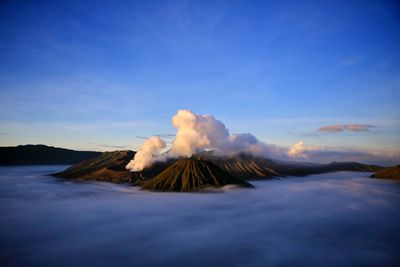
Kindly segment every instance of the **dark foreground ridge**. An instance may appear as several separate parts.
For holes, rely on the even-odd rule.
[[[54,165],[75,164],[91,158],[94,158],[101,155],[101,152],[85,151],[78,151],[67,149],[43,145],[20,145],[15,147],[0,147],[0,165]]]
[[[73,166],[61,172],[53,174],[52,175],[57,177],[69,179],[84,180],[88,180],[103,181],[119,183],[130,182],[132,181],[132,173],[124,168],[128,163],[134,156],[135,152],[127,150],[122,151],[105,152],[100,155],[100,156],[93,159],[90,159]]]
[[[158,191],[192,192],[200,190],[209,187],[219,188],[231,184],[243,187],[253,187],[251,184],[241,179],[235,177],[222,169],[211,162],[203,160],[192,159],[182,159],[170,166],[154,178],[141,184],[142,188],[147,190]]]
[[[386,168],[372,175],[370,176],[374,178],[393,179],[400,180],[400,165],[396,165],[396,166]]]

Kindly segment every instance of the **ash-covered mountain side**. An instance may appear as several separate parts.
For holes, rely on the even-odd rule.
[[[318,164],[277,161],[245,154],[238,154],[234,156],[220,156],[208,151],[208,153],[201,153],[193,156],[192,159],[206,160],[212,162],[223,170],[236,177],[242,179],[250,180],[257,179],[268,179],[277,177],[292,176],[303,176],[322,173],[340,171],[353,171],[376,172],[384,168],[373,165],[369,165],[353,162],[335,162],[328,164]],[[127,150],[123,151],[105,152],[96,158],[88,160],[73,166],[62,172],[54,174],[54,176],[70,179],[105,181],[119,183],[124,183],[129,182],[135,184],[141,181],[152,179],[158,175],[167,168],[177,162],[180,159],[170,159],[164,162],[156,162],[151,166],[139,172],[129,172],[125,167],[134,156],[136,152]]]
[[[400,164],[398,165],[386,168],[372,175],[371,176],[371,177],[376,178],[389,179],[400,180]]]
[[[104,181],[118,183],[124,183],[131,182],[134,178],[132,173],[125,168],[129,161],[134,157],[135,153],[134,151],[124,150],[125,151],[104,152],[98,157],[84,161],[65,170],[61,172],[52,174],[54,176],[62,178],[79,180],[82,181],[89,180],[100,181]]]
[[[374,165],[369,165],[356,162],[332,162],[328,164],[322,164],[302,162],[292,162],[273,160],[261,157],[253,156],[248,154],[242,153],[232,156],[220,156],[210,152],[206,153],[202,153],[194,156],[195,158],[208,160],[216,164],[226,171],[238,177],[249,180],[260,179],[264,179],[289,176],[301,176],[340,171],[349,171],[372,172],[380,171],[384,168],[382,167]]]
[[[153,191],[172,192],[193,192],[208,188],[220,188],[227,185],[232,185],[249,188],[253,187],[251,184],[242,179],[236,177],[225,171],[210,161],[194,159],[195,158],[188,158],[186,159],[181,159],[174,163],[154,178],[143,182],[140,184],[142,188]]]
[[[260,157],[256,157],[248,154],[241,153],[234,156],[221,156],[215,155],[211,152],[207,153],[201,153],[193,156],[193,158],[210,161],[214,163],[221,168],[227,172],[237,177],[244,179],[263,179],[284,176],[272,168],[275,166],[272,160]]]

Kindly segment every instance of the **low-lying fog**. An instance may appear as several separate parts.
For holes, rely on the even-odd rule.
[[[215,266],[333,266],[400,266],[400,183],[386,180],[376,180],[368,178],[369,173],[342,172],[298,178],[253,182],[255,189],[238,189],[220,193],[150,193],[131,186],[105,183],[73,183],[44,175],[61,170],[66,166],[23,167],[0,167],[0,266]]]

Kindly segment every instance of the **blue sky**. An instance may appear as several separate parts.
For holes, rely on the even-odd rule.
[[[39,143],[78,149],[110,150],[112,145],[136,149],[143,140],[136,137],[175,132],[170,120],[178,109],[186,108],[201,114],[211,114],[223,121],[232,133],[252,133],[264,142],[288,146],[300,141],[310,145],[353,148],[367,150],[400,150],[400,5],[393,1],[121,1],[1,1],[0,7],[0,146]],[[376,126],[367,131],[317,132],[320,127],[338,124],[364,124]]]

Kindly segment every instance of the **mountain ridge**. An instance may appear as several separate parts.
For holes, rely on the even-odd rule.
[[[97,157],[102,154],[102,152],[90,151],[80,151],[44,145],[40,144],[36,145],[28,144],[29,145],[10,146],[4,147],[0,147],[0,165],[4,166],[21,165],[63,165],[76,164],[88,159]]]
[[[126,164],[134,157],[135,153],[134,151],[126,150],[119,150],[121,151],[108,152],[104,152],[99,156],[95,158],[89,159],[78,164],[70,167],[65,170],[61,172],[52,174],[54,176],[62,178],[80,180],[88,180],[105,181],[118,183],[131,182],[132,180],[132,173],[125,168]]]

